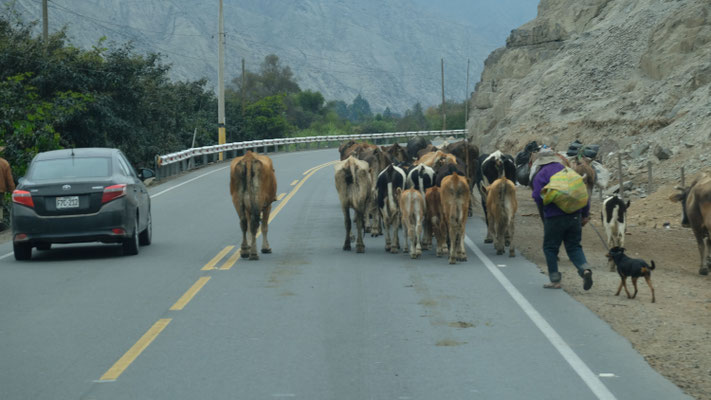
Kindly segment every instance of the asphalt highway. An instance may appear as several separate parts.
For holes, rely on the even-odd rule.
[[[14,261],[11,243],[0,244],[0,399],[296,399],[685,399],[683,392],[649,367],[628,341],[563,291],[541,289],[547,278],[523,257],[496,256],[492,245],[483,244],[485,225],[478,217],[467,222],[467,261],[452,266],[429,250],[419,259],[384,252],[384,238],[365,236],[366,253],[343,252],[344,224],[333,180],[336,149],[273,154],[280,200],[274,203],[268,236],[273,252],[253,261],[237,258],[242,235],[229,193],[228,163],[211,165],[151,187],[153,222],[153,245],[141,247],[137,256],[122,256],[121,246],[96,244],[54,246],[49,252],[34,250],[31,262]]]

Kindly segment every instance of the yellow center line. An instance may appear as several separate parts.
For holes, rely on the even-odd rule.
[[[340,162],[336,160],[337,161],[332,161],[313,168],[292,190],[272,211],[270,214],[269,223],[274,219],[279,212],[295,194],[305,182],[308,179],[316,172],[321,169],[328,166]]]
[[[200,269],[203,270],[210,270],[214,269],[215,265],[230,251],[235,247],[232,245],[230,245],[226,247],[221,251],[212,259],[204,266]]]
[[[182,310],[187,304],[197,293],[207,282],[210,278],[209,276],[205,276],[199,278],[184,294],[169,310],[173,311]]]
[[[219,269],[222,270],[229,270],[236,262],[240,257],[241,255],[241,250],[237,249],[232,255]]]
[[[149,345],[167,325],[172,321],[169,317],[164,319],[160,319],[133,345],[100,379],[100,381],[107,381],[116,380],[123,372]]]
[[[277,201],[279,201],[283,199],[284,197],[285,195],[286,197],[286,193],[282,193],[277,196]]]
[[[293,186],[298,183],[299,180],[298,179],[293,181],[292,182],[290,185],[291,186]]]

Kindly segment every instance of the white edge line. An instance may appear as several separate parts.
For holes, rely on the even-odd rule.
[[[229,168],[229,164],[228,166],[211,171],[198,176],[164,190],[150,196],[152,198],[158,197],[159,196],[165,193],[173,190],[191,182],[204,177],[213,173],[225,170],[225,169]]]
[[[579,357],[545,319],[526,299],[484,253],[466,235],[465,242],[468,246],[484,264],[509,294],[550,342],[597,397],[598,399],[615,400],[616,398],[602,382]]]

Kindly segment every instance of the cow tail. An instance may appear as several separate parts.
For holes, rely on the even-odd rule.
[[[354,182],[354,176],[355,176],[352,163],[349,163],[348,168],[343,168],[344,173],[344,177],[346,185],[352,185]]]

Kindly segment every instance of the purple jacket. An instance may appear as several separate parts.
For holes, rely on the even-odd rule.
[[[533,178],[532,187],[533,188],[532,195],[533,199],[540,205],[543,205],[543,201],[541,197],[541,189],[548,184],[552,176],[565,168],[561,163],[554,162],[552,163],[543,165]],[[546,218],[565,215],[567,214],[551,202],[550,204],[543,206],[544,214],[545,219]],[[581,213],[584,218],[589,216],[590,206],[590,199],[588,199],[587,205],[575,213]]]

